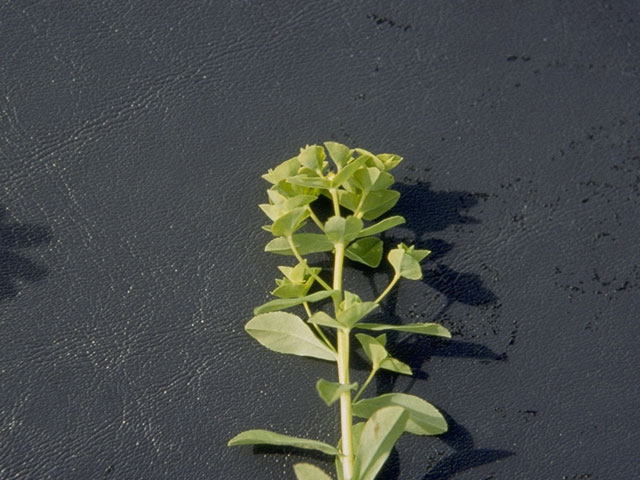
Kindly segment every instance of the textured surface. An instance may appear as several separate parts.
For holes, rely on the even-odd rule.
[[[267,300],[278,259],[261,252],[269,234],[259,229],[265,185],[258,176],[305,144],[330,139],[406,157],[396,174],[404,197],[394,210],[409,220],[392,235],[435,250],[422,283],[404,282],[385,310],[388,317],[441,321],[455,333],[453,342],[421,341],[399,334],[392,341],[409,349],[409,363],[420,372],[416,379],[385,377],[376,386],[426,397],[446,412],[453,428],[443,438],[403,437],[384,474],[384,479],[622,479],[636,476],[640,434],[638,352],[640,297],[640,8],[637,2],[463,2],[446,0],[422,2],[37,2],[4,0],[0,2],[0,479],[204,479],[293,478],[291,465],[305,456],[297,452],[224,447],[230,436],[246,428],[270,428],[333,442],[336,438],[335,409],[330,416],[312,388],[316,377],[332,378],[331,367],[321,362],[280,356],[263,349],[242,331],[253,307]],[[384,274],[370,282],[361,270],[350,270],[347,277],[367,296],[385,283]]]

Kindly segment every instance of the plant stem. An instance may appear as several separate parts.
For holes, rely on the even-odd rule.
[[[354,459],[352,428],[352,416],[351,391],[347,390],[340,395],[341,430],[342,442],[342,463],[344,480],[352,480]],[[339,383],[344,384],[350,384],[349,360],[350,354],[350,329],[340,329],[337,333],[337,355],[338,377]],[[344,259],[345,246],[339,243],[335,245],[335,259],[334,266],[333,289],[339,291],[338,298],[334,302],[337,316],[340,301],[342,298],[342,282]]]
[[[400,277],[397,273],[393,278],[392,280],[386,288],[378,297],[374,302],[374,303],[379,304],[382,299],[388,294],[398,281]]]
[[[353,402],[356,402],[360,397],[370,383],[374,377],[378,370],[378,367],[373,367],[369,375],[366,380],[353,399]]]
[[[323,225],[313,210],[308,204],[307,207],[311,218],[316,225],[322,232],[324,231],[324,227]]]
[[[340,216],[340,210],[338,193],[336,189],[335,188],[331,188],[332,189],[329,189],[330,194],[331,194],[334,211],[335,216]]]
[[[359,219],[362,218],[363,214],[361,211],[361,209],[364,204],[364,202],[369,191],[368,190],[364,190],[361,197],[360,201],[354,213],[354,216]]]

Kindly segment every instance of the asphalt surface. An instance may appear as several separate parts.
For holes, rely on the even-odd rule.
[[[640,5],[636,1],[568,2],[557,1],[293,2],[38,2],[0,1],[0,479],[226,479],[294,479],[292,464],[303,460],[331,469],[325,458],[285,449],[226,447],[227,439],[248,428],[267,428],[335,443],[338,436],[336,408],[327,408],[313,389],[317,377],[333,379],[331,364],[267,352],[242,331],[254,307],[268,300],[281,259],[262,252],[270,234],[261,230],[266,184],[259,176],[306,144],[332,140],[406,158],[395,172],[402,198],[393,211],[408,220],[386,236],[389,244],[402,240],[433,250],[421,282],[403,282],[386,303],[382,317],[389,322],[439,321],[455,334],[451,342],[390,334],[391,349],[414,368],[415,378],[381,376],[374,387],[380,392],[406,392],[428,399],[446,413],[451,430],[441,437],[403,436],[380,480],[599,480],[640,478],[639,348],[640,326]],[[368,299],[383,289],[388,275],[349,267],[345,281]],[[355,380],[364,381],[367,371],[356,363]]]

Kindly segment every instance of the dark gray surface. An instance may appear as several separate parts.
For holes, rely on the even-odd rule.
[[[407,392],[427,398],[446,412],[453,427],[443,438],[403,437],[383,477],[420,480],[477,479],[638,479],[640,260],[637,247],[640,234],[640,8],[637,2],[442,2],[0,2],[0,479],[293,479],[292,464],[306,457],[298,453],[224,447],[227,440],[242,429],[262,427],[334,441],[337,435],[335,410],[328,411],[313,392],[316,377],[333,378],[330,365],[267,352],[242,332],[254,306],[267,300],[279,259],[261,252],[269,234],[260,230],[265,184],[258,176],[306,144],[330,139],[406,157],[396,173],[404,195],[395,210],[410,222],[393,235],[435,250],[423,283],[402,283],[385,314],[442,322],[456,334],[450,343],[394,337],[395,344],[408,346],[419,379],[383,377],[376,388]],[[359,285],[364,296],[373,295],[367,276],[353,269],[346,280]],[[384,274],[373,278],[382,287]]]

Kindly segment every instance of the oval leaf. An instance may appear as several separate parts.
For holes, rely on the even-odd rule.
[[[398,191],[390,190],[371,191],[367,196],[362,207],[363,217],[366,220],[374,220],[386,212],[394,206],[400,198],[400,194]]]
[[[362,228],[363,224],[361,220],[353,216],[344,217],[338,216],[332,216],[327,221],[324,228],[327,239],[331,242],[335,244],[339,243],[345,245],[345,246],[356,238]]]
[[[335,290],[326,290],[318,292],[306,296],[294,298],[281,298],[270,301],[254,309],[254,315],[271,312],[302,304],[304,302],[314,302],[322,300],[329,297],[335,293]]]
[[[328,381],[320,378],[316,384],[316,390],[323,401],[329,406],[339,399],[342,393],[348,391],[353,390],[357,388],[357,383],[347,384],[342,384]]]
[[[333,179],[331,183],[333,188],[337,188],[352,177],[357,170],[367,161],[368,157],[366,156],[360,156],[344,167],[340,169]]]
[[[305,463],[300,463],[295,465],[294,466],[294,471],[298,480],[332,480],[331,477],[319,468],[313,465]]]
[[[346,326],[340,323],[326,313],[322,311],[316,311],[308,320],[308,322],[318,325],[339,329],[344,329]]]
[[[348,160],[351,154],[350,149],[346,146],[336,142],[328,141],[323,143],[324,144],[337,167],[340,168],[344,166]]]
[[[272,232],[275,236],[287,236],[293,233],[301,226],[304,219],[308,217],[309,213],[306,207],[299,207],[291,210],[280,217],[273,223]]]
[[[337,319],[338,322],[350,328],[357,324],[359,321],[372,311],[378,307],[378,304],[371,302],[362,302],[360,303],[354,303],[344,310],[338,312]]]
[[[306,255],[312,253],[326,252],[334,249],[334,245],[328,240],[324,234],[304,233],[291,235],[295,247],[301,255]],[[294,255],[286,237],[280,237],[272,240],[265,246],[265,251],[283,255]]]
[[[411,256],[402,248],[391,249],[388,255],[388,260],[398,276],[414,280],[418,280],[422,278],[422,271],[418,260]]]
[[[257,429],[243,432],[234,437],[228,442],[228,446],[255,445],[265,445],[288,446],[292,447],[319,451],[328,455],[337,455],[338,451],[333,447],[323,442],[295,437],[264,430]]]
[[[378,410],[369,418],[364,427],[356,454],[353,477],[362,480],[374,480],[390,453],[394,445],[405,429],[409,415],[402,407],[391,406]]]
[[[280,353],[311,357],[332,361],[336,360],[335,354],[323,343],[318,339],[306,323],[296,315],[280,311],[257,315],[248,322],[245,329],[249,334],[265,347]]]
[[[371,362],[374,368],[377,369],[383,360],[389,356],[387,350],[382,342],[375,338],[365,334],[356,334],[355,336],[360,343],[367,357]]]
[[[291,184],[311,188],[329,189],[331,186],[331,182],[325,178],[306,175],[295,175],[297,176],[290,177],[286,180]]]
[[[362,229],[359,235],[361,237],[373,235],[377,234],[392,228],[399,225],[403,224],[407,221],[401,216],[391,216],[369,227]]]
[[[269,169],[267,174],[262,175],[262,178],[275,185],[291,176],[296,174],[300,166],[300,164],[297,157],[293,157],[277,166],[275,169]]]
[[[345,256],[350,259],[374,268],[378,267],[382,258],[383,252],[383,243],[379,238],[371,237],[367,237],[365,238],[361,238],[352,243],[345,251]]]
[[[381,368],[390,371],[411,376],[412,372],[410,366],[390,356],[385,347],[386,337],[382,336],[375,338],[365,334],[356,334],[356,337],[362,346],[366,355],[371,362],[374,370]]]
[[[407,432],[413,433],[419,435],[440,435],[448,430],[447,422],[440,412],[433,405],[418,397],[411,395],[400,393],[391,393],[376,397],[355,402],[352,406],[353,415],[363,418],[369,418],[378,410],[386,407],[397,406],[404,408],[409,415],[409,417],[405,428]]]
[[[417,323],[402,325],[391,325],[372,323],[360,323],[355,326],[358,328],[375,331],[389,330],[436,336],[447,338],[451,338],[451,333],[444,327],[435,323]]]
[[[320,169],[324,160],[326,155],[322,146],[314,145],[307,146],[303,149],[301,149],[298,158],[300,164],[312,170]]]
[[[380,363],[380,368],[402,374],[412,376],[413,374],[410,366],[403,362],[393,357],[389,356]]]

